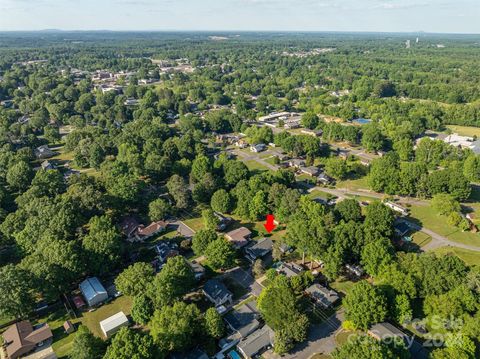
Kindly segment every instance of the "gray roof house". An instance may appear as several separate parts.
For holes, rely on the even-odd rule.
[[[276,269],[277,273],[285,275],[288,278],[295,276],[303,272],[303,268],[301,266],[294,263],[287,263],[281,262],[279,266]]]
[[[300,171],[305,174],[309,175],[313,177],[317,176],[320,174],[320,170],[318,167],[312,166],[308,166],[310,167],[300,167]]]
[[[88,278],[81,283],[80,284],[79,288],[86,300],[89,306],[94,306],[108,299],[108,294],[107,292],[99,280],[95,277],[90,277],[92,278]]]
[[[192,269],[196,280],[201,280],[205,275],[206,271],[204,267],[199,263],[195,261],[190,261],[188,263]]]
[[[35,156],[39,159],[44,159],[52,157],[56,155],[56,152],[55,152],[50,149],[49,149],[48,145],[44,145],[37,147],[34,152],[35,152]]]
[[[273,245],[273,241],[269,238],[264,238],[251,246],[245,249],[247,259],[252,262],[256,260],[257,259],[265,257],[267,255],[272,252]]]
[[[335,302],[339,300],[339,294],[333,290],[327,288],[317,283],[307,288],[305,291],[317,304],[319,304],[325,308],[331,307]]]
[[[333,178],[332,178],[326,174],[322,172],[317,177],[317,181],[325,185],[332,184],[330,183],[334,182]]]
[[[266,325],[262,328],[257,330],[251,334],[247,337],[241,340],[237,346],[237,348],[246,359],[249,359],[260,353],[264,350],[269,348],[273,346],[274,340],[274,331],[268,326]]]
[[[217,307],[226,303],[231,304],[233,299],[233,295],[226,287],[222,282],[216,279],[211,279],[205,283],[203,288],[203,292],[208,299]]]
[[[231,330],[238,333],[239,339],[247,336],[252,333],[259,328],[260,324],[259,320],[258,320],[260,316],[258,312],[254,301],[242,305],[236,309],[229,312],[224,316],[224,320]]]

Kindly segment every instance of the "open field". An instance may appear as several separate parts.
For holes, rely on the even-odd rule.
[[[424,206],[412,205],[410,208],[411,212],[410,216],[415,219],[418,219],[421,223],[421,225],[441,235],[446,237],[450,240],[469,245],[480,246],[480,234],[469,232],[463,232],[457,228],[449,225],[444,217],[439,216],[430,206]]]
[[[250,171],[266,171],[270,169],[254,160],[249,160],[247,161],[243,161],[243,162],[247,167]]]
[[[480,137],[480,128],[476,127],[467,126],[451,125],[447,125],[446,127],[452,131],[454,133],[456,133],[462,136],[467,136],[474,137],[472,136]]]
[[[475,265],[480,265],[480,253],[472,251],[466,249],[451,247],[441,247],[439,248],[434,250],[434,252],[440,255],[454,254],[460,258],[467,264],[472,266]]]
[[[420,247],[422,247],[426,245],[432,241],[431,237],[426,234],[422,232],[416,232],[412,235],[411,235],[413,242],[414,243]]]
[[[349,190],[356,190],[369,188],[368,184],[367,183],[367,178],[365,175],[364,177],[357,179],[351,180],[337,181],[336,188],[345,188]]]

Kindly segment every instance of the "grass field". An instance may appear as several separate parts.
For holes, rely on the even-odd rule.
[[[340,277],[336,279],[335,282],[330,283],[330,286],[337,291],[345,294],[351,289],[354,284],[355,283],[343,277]]]
[[[416,232],[412,235],[413,243],[414,243],[420,247],[422,247],[426,245],[432,241],[431,237],[426,234],[422,232]]]
[[[336,185],[337,188],[345,188],[350,190],[354,190],[363,189],[369,188],[367,181],[367,177],[365,176],[359,179],[351,180],[338,181]]]
[[[249,160],[247,161],[243,161],[243,162],[247,167],[250,171],[266,171],[270,169],[254,160]]]
[[[332,195],[332,194],[315,189],[311,192],[310,192],[308,196],[313,199],[318,198],[320,198],[326,200],[336,197]]]
[[[480,128],[476,127],[466,126],[450,125],[445,126],[452,131],[454,133],[456,133],[462,136],[468,136],[472,137],[475,136],[480,137]]]
[[[434,252],[440,255],[454,254],[460,258],[466,263],[471,266],[476,265],[480,265],[480,252],[471,251],[466,249],[451,247],[441,247],[439,248],[434,250]]]
[[[469,232],[463,232],[457,228],[449,225],[444,217],[439,216],[430,206],[422,206],[412,205],[410,209],[411,211],[410,216],[415,219],[418,219],[424,227],[446,237],[450,240],[469,245],[480,246],[480,234]]]

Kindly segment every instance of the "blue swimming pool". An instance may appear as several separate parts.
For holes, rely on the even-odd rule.
[[[371,120],[370,119],[360,118],[356,118],[358,119],[354,119],[353,122],[361,125],[367,124],[371,122]]]

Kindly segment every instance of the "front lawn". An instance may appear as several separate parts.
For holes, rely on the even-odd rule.
[[[434,252],[440,255],[454,254],[460,258],[468,265],[480,265],[480,252],[471,251],[466,249],[453,247],[442,247],[435,249]]]
[[[457,228],[452,226],[447,223],[446,217],[438,215],[430,206],[423,206],[413,205],[409,208],[411,209],[410,217],[419,220],[424,227],[446,237],[450,240],[465,244],[476,246],[480,247],[480,234],[467,231],[468,232],[463,232]]]

